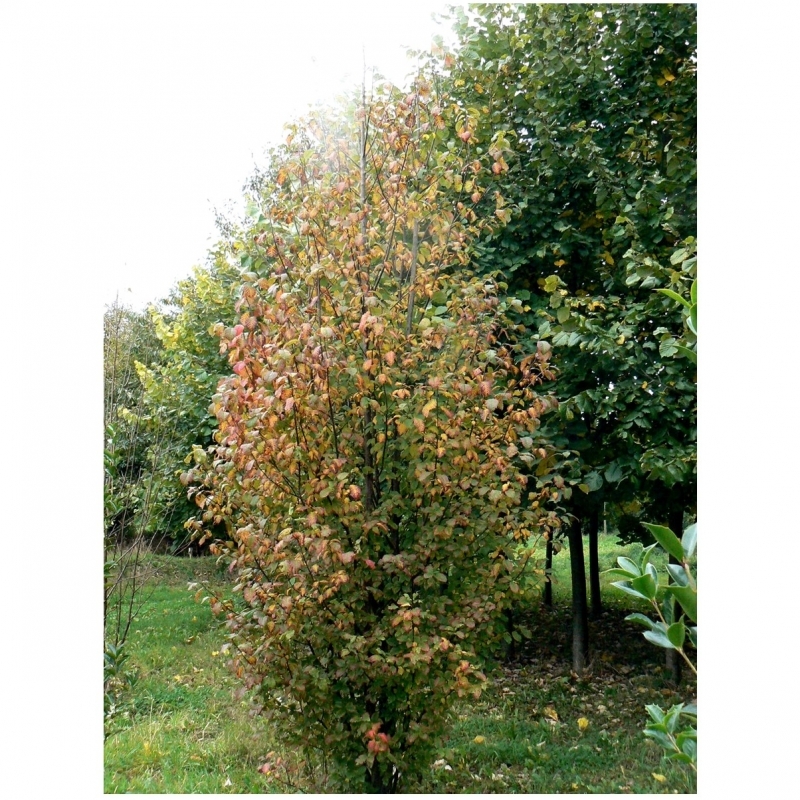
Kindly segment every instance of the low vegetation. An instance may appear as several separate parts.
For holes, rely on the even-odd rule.
[[[593,649],[589,668],[579,680],[570,671],[569,557],[564,552],[554,559],[554,607],[546,610],[532,594],[522,615],[533,636],[521,644],[513,659],[495,666],[482,698],[457,704],[443,744],[430,768],[409,791],[442,793],[681,793],[697,791],[695,779],[683,766],[665,762],[662,749],[641,733],[645,704],[667,705],[694,700],[697,685],[687,680],[677,691],[667,682],[662,653],[644,640],[638,627],[624,621],[625,614],[638,609],[610,590],[603,595],[607,607],[600,619],[592,623]],[[228,581],[213,558],[149,557],[153,594],[131,628],[129,669],[138,675],[108,726],[105,769],[105,793],[271,793],[332,791],[321,765],[304,763],[302,753],[283,747],[262,718],[251,715],[249,699],[225,665],[225,632],[206,604],[197,603],[187,585],[199,582],[221,587]],[[613,567],[618,555],[633,555],[640,546],[621,547],[613,536],[600,536],[601,568]]]

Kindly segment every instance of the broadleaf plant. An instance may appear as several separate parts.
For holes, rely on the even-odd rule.
[[[550,377],[548,348],[522,358],[513,348],[513,327],[496,281],[470,272],[471,243],[483,224],[503,224],[503,197],[491,190],[494,176],[503,169],[504,135],[482,142],[474,133],[476,112],[437,95],[433,81],[420,78],[411,93],[380,87],[338,114],[321,112],[295,125],[250,199],[251,221],[233,247],[246,267],[238,324],[216,329],[233,371],[213,396],[217,445],[195,451],[196,466],[182,477],[201,511],[190,527],[207,537],[210,525],[226,524],[229,538],[212,546],[230,561],[242,599],[235,603],[212,598],[212,608],[227,617],[233,668],[252,690],[259,709],[321,764],[341,788],[389,792],[408,786],[428,763],[454,698],[479,695],[484,681],[481,662],[502,632],[502,615],[524,567],[511,558],[518,542],[535,542],[562,522],[548,504],[559,496],[546,481],[555,459],[537,434],[541,415],[556,404],[538,385]],[[493,222],[479,223],[472,207],[484,196],[497,207]]]

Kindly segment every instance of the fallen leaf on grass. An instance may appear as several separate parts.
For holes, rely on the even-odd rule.
[[[664,775],[656,773],[651,773],[653,778],[657,781],[661,783],[662,783],[666,782],[666,778]]]
[[[589,721],[586,717],[582,717],[577,720],[578,727],[581,731],[585,731],[589,726]]]
[[[559,719],[556,709],[551,705],[547,705],[543,711],[543,715],[547,718],[558,723]]]
[[[479,744],[483,744],[485,741],[485,737],[480,735],[478,735],[473,739],[474,743]]]

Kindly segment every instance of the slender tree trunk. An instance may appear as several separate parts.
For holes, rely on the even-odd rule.
[[[597,619],[602,615],[602,607],[600,579],[598,545],[599,525],[599,507],[595,507],[590,513],[588,518],[589,528],[588,532],[589,536],[589,545],[591,610],[592,618]]]
[[[552,608],[552,582],[551,578],[552,572],[553,550],[552,533],[546,542],[545,567],[545,581],[543,595],[543,601],[546,606]]]
[[[515,629],[513,608],[510,607],[505,610],[507,632],[511,638],[507,651],[506,658],[510,661],[515,659],[517,653],[516,650],[516,644],[513,635]]]
[[[585,668],[589,650],[589,638],[586,581],[582,531],[582,520],[578,519],[568,529],[568,536],[570,555],[572,594],[572,613],[573,617],[572,640],[573,671],[580,675]]]
[[[669,681],[676,686],[680,684],[682,677],[682,660],[678,653],[674,650],[667,649],[665,664]],[[676,535],[680,539],[682,538],[683,528],[683,508],[671,509],[668,518],[668,526]],[[682,611],[676,603],[676,619],[682,615]],[[670,555],[669,558],[669,563],[677,564],[679,562]]]

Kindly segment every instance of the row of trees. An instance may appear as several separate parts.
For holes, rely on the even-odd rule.
[[[552,343],[559,413],[548,418],[545,431],[558,448],[578,455],[570,464],[583,490],[564,500],[574,519],[568,530],[573,571],[574,665],[579,672],[589,650],[582,531],[590,535],[592,606],[601,610],[596,545],[601,509],[605,506],[625,538],[645,537],[639,519],[656,519],[681,532],[684,512],[694,513],[696,492],[696,406],[695,365],[689,358],[674,358],[686,328],[679,306],[656,290],[666,288],[685,296],[696,275],[696,8],[691,5],[484,5],[454,12],[461,45],[450,74],[456,95],[466,104],[484,108],[481,131],[507,129],[511,147],[501,182],[510,212],[508,224],[482,238],[477,261],[484,274],[502,274],[510,293],[528,304],[520,319],[526,325],[529,351],[543,342]]]
[[[504,623],[525,572],[545,575],[554,541],[565,532],[570,544],[574,605],[573,667],[582,670],[589,648],[582,533],[588,531],[594,608],[600,610],[596,540],[602,505],[634,536],[642,514],[680,531],[694,505],[696,446],[694,362],[681,351],[694,341],[678,306],[656,288],[686,296],[696,273],[696,31],[694,6],[481,5],[452,13],[459,44],[455,53],[418,57],[424,68],[408,93],[384,86],[292,126],[287,141],[250,183],[248,219],[228,226],[206,269],[178,286],[170,308],[139,321],[158,344],[149,360],[136,355],[139,399],[113,418],[110,440],[123,434],[146,445],[127,481],[142,497],[141,469],[152,477],[145,521],[141,499],[129,506],[146,529],[179,533],[186,519],[199,538],[215,538],[237,574],[241,602],[210,601],[231,629],[232,666],[255,691],[263,709],[348,784],[392,792],[426,762],[452,698],[481,689],[481,662],[508,633]]]

